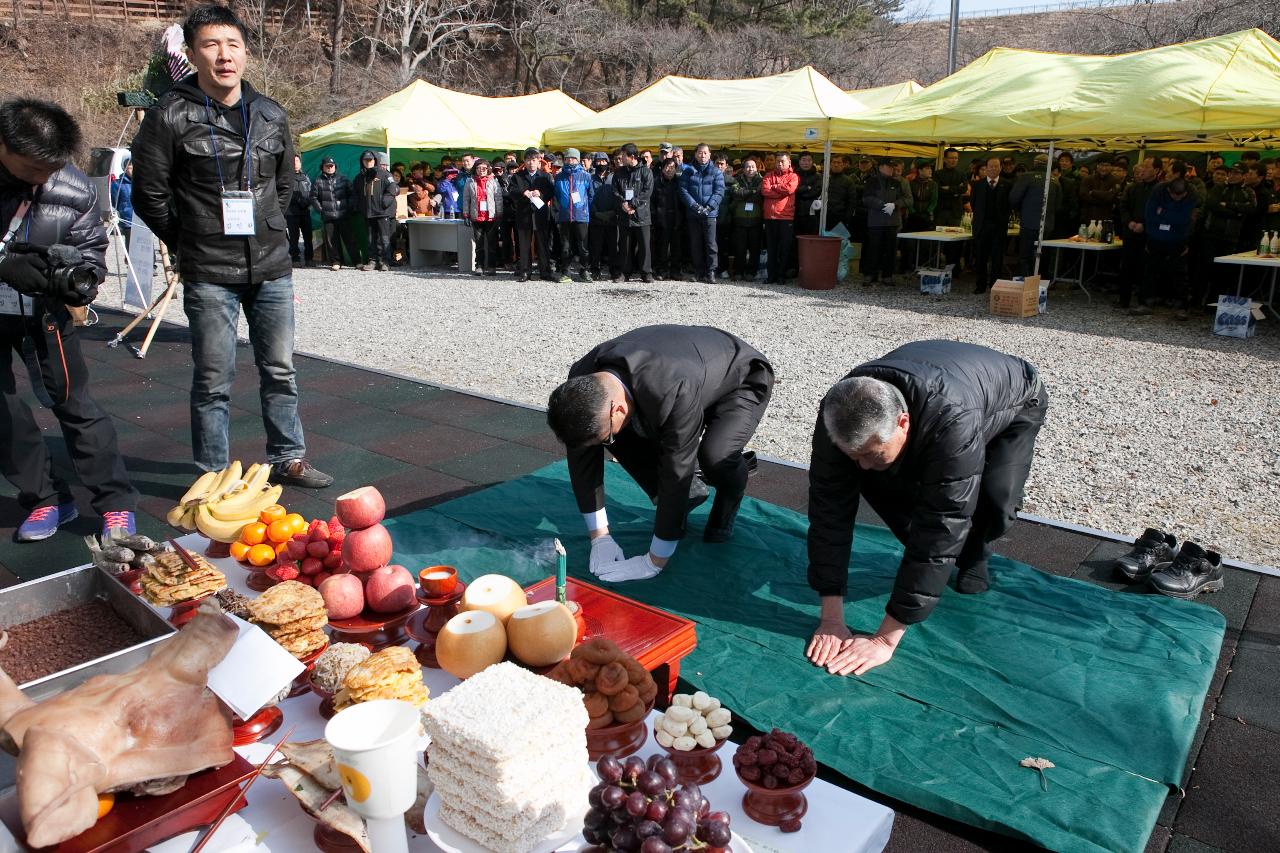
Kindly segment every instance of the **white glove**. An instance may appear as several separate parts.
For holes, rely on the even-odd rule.
[[[599,576],[603,568],[625,560],[625,554],[619,545],[614,541],[610,535],[606,534],[592,540],[589,559],[589,568],[592,573]]]
[[[822,206],[822,201],[819,199],[813,201],[811,205],[810,212],[813,213],[819,212]]]
[[[894,203],[890,202],[885,204],[881,211],[885,214],[890,215],[894,212],[896,206]]]
[[[646,554],[615,563],[607,563],[602,571],[598,573],[598,577],[602,580],[610,582],[618,582],[649,579],[659,574],[661,569],[652,562],[647,552]]]

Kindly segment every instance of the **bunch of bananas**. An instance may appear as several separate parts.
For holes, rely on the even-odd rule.
[[[240,461],[236,461],[223,470],[206,472],[188,489],[176,506],[167,513],[166,520],[170,525],[190,531],[198,531],[213,541],[228,543],[238,541],[244,526],[257,520],[262,509],[278,502],[283,490],[282,486],[268,484],[271,465],[256,463],[244,470]]]

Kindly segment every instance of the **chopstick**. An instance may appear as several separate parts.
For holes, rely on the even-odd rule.
[[[186,565],[193,571],[199,571],[201,568],[189,552],[174,539],[167,540]]]
[[[241,799],[247,797],[247,792],[261,775],[264,768],[271,763],[283,744],[288,741],[296,726],[292,726],[279,740],[265,759],[258,766],[243,787],[239,789],[235,795],[210,826],[208,831],[189,853],[199,853],[214,835],[220,826],[235,808]]]

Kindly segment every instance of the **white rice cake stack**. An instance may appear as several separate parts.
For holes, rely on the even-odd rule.
[[[440,817],[448,826],[495,853],[527,853],[541,841],[563,829],[569,817],[582,812],[590,782],[585,732],[589,719],[579,691],[505,661],[477,673],[424,707],[423,715],[430,738],[429,773],[440,801]]]

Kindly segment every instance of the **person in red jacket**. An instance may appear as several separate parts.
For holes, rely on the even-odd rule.
[[[800,176],[792,170],[789,154],[782,152],[777,155],[775,168],[766,175],[762,185],[763,207],[766,235],[767,263],[767,284],[782,284],[785,276],[794,234],[795,194],[800,182]]]

